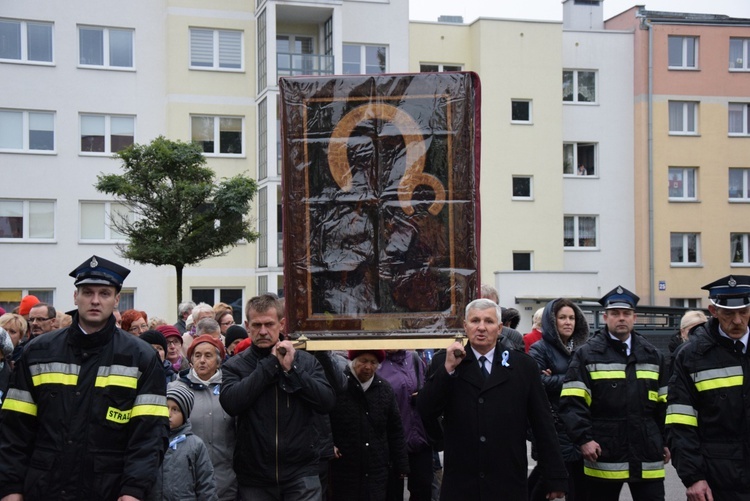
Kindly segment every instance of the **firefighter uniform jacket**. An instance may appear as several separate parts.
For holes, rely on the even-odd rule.
[[[86,335],[78,328],[78,317],[75,313],[72,326],[34,338],[27,346],[15,368],[10,389],[0,412],[0,497],[13,493],[23,493],[25,501],[46,499],[67,500],[115,500],[122,495],[130,495],[142,500],[153,484],[167,446],[168,416],[165,379],[158,356],[151,346],[117,327],[113,315],[102,330]]]
[[[747,354],[735,352],[732,340],[719,336],[718,321],[712,318],[706,323],[696,328],[694,338],[681,348],[675,359],[673,375],[669,385],[668,405],[666,419],[669,441],[677,472],[685,486],[689,487],[697,481],[705,480],[717,496],[717,491],[725,494],[728,499],[750,498],[750,360]]]
[[[602,480],[610,480],[623,482],[663,480],[665,474],[663,456],[665,442],[663,436],[667,389],[667,376],[662,355],[642,335],[631,331],[631,354],[627,356],[624,343],[611,339],[606,326],[575,352],[564,381],[560,402],[560,413],[573,443],[580,446],[594,439],[600,446],[601,454],[596,462],[584,460],[584,471],[587,476]]]

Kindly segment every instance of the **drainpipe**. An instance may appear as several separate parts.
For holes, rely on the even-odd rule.
[[[649,234],[648,238],[649,252],[649,289],[650,305],[655,305],[655,278],[654,235],[654,203],[653,172],[654,168],[653,163],[653,26],[644,15],[640,24],[648,30],[648,76],[647,117],[648,123],[647,127],[648,133],[647,145],[648,151],[648,228]]]

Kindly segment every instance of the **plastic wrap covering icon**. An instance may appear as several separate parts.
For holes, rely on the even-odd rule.
[[[477,295],[478,270],[479,79],[472,73],[428,74],[281,79],[283,165],[284,269],[288,328],[291,335],[347,337],[378,336],[450,336],[461,327],[464,306]]]

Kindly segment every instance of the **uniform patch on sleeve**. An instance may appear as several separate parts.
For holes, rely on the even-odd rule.
[[[108,407],[106,419],[120,424],[124,424],[130,421],[132,410],[120,410],[113,407]]]

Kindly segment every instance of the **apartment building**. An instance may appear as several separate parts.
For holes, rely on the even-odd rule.
[[[748,274],[750,265],[750,211],[748,185],[750,169],[750,52],[750,19],[739,19],[721,15],[650,11],[638,5],[605,22],[606,29],[631,30],[634,34],[634,108],[635,236],[636,286],[643,303],[661,306],[707,307],[706,293],[701,286],[727,274]]]

